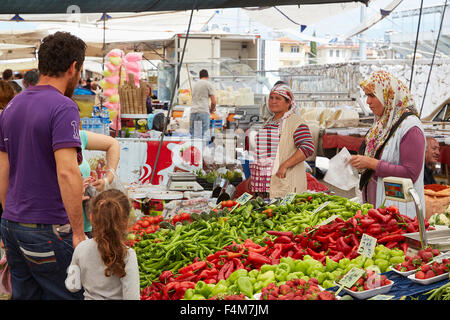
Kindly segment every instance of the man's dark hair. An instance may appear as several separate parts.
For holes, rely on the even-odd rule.
[[[39,73],[36,71],[38,70],[30,70],[26,72],[23,79],[27,87],[28,86],[32,86],[36,85],[39,80]]]
[[[2,79],[6,81],[11,80],[13,76],[13,73],[11,69],[5,69],[2,74]]]
[[[74,61],[76,61],[76,70],[80,70],[84,62],[86,46],[85,42],[79,38],[67,32],[57,32],[48,36],[43,39],[38,52],[38,65],[39,73],[42,75],[54,77],[60,77],[66,72]]]
[[[203,69],[199,72],[199,77],[202,78],[207,78],[209,77],[208,72],[207,70]]]

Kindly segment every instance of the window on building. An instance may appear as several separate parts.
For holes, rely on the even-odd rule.
[[[297,46],[291,46],[291,53],[298,53],[299,51],[299,47]]]
[[[332,57],[333,57],[333,50],[330,50],[329,52],[329,56]]]
[[[284,48],[281,44],[280,48],[280,52],[283,52],[283,48]]]
[[[336,50],[336,57],[339,57],[340,55],[340,51],[338,50]]]

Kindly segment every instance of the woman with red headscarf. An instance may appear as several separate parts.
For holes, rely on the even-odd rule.
[[[250,151],[253,156],[253,161],[250,165],[250,191],[256,196],[267,198],[283,197],[290,192],[301,193],[306,191],[307,183],[304,162],[314,151],[314,143],[309,129],[298,114],[292,91],[287,84],[278,84],[273,87],[269,96],[269,108],[273,115],[256,134],[255,141],[250,141],[250,145],[255,145]]]

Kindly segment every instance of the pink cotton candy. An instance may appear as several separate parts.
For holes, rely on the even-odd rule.
[[[120,57],[123,55],[123,51],[119,49],[113,49],[106,55],[109,57],[117,56]]]
[[[120,79],[118,75],[113,76],[107,77],[106,76],[105,81],[112,84],[119,84]]]
[[[125,60],[129,62],[136,62],[142,60],[142,57],[143,53],[139,52],[130,52],[125,55]]]
[[[118,65],[114,65],[113,63],[109,62],[107,63],[105,64],[107,65],[105,65],[107,69],[108,69],[112,72],[114,72],[118,70],[120,70],[118,69],[122,66]]]
[[[125,67],[127,71],[127,73],[132,72],[138,72],[140,71],[140,67],[138,63],[139,62],[126,62],[125,65]]]
[[[111,89],[104,90],[103,95],[107,97],[109,97],[118,93],[118,89],[116,88],[109,88]]]

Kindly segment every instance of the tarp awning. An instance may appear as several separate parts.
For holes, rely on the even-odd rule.
[[[244,0],[163,0],[98,0],[94,1],[90,0],[41,0],[37,1],[21,0],[2,0],[0,3],[0,14],[10,13],[14,14],[37,13],[71,13],[75,11],[79,13],[112,12],[132,12],[155,11],[183,10],[200,9],[231,8],[236,8],[245,6],[250,7],[292,5],[299,5],[352,2],[357,2],[368,3],[370,0]]]

